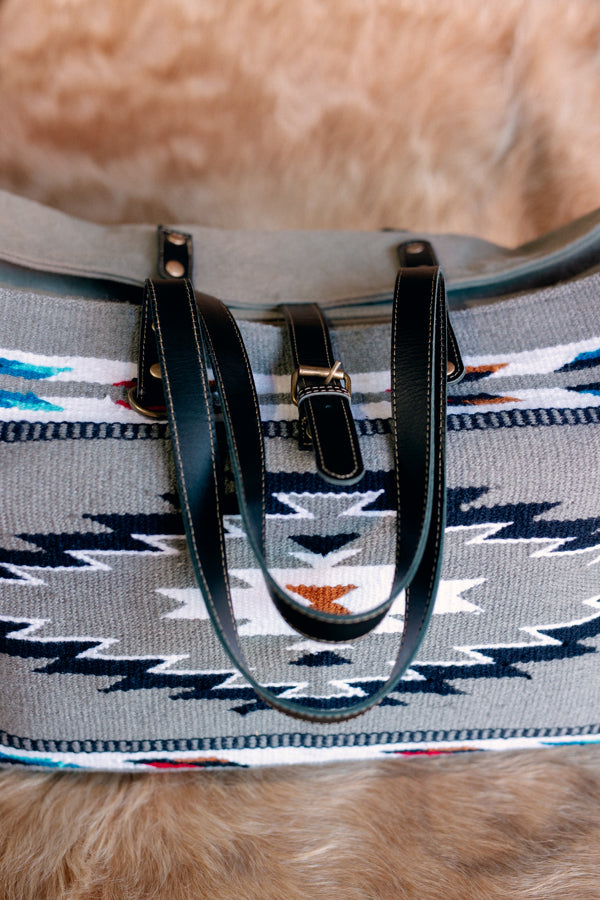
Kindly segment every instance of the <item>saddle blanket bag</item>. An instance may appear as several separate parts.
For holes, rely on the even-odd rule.
[[[240,767],[511,748],[600,741],[600,211],[522,247],[510,250],[467,236],[390,232],[235,232],[188,225],[103,226],[77,220],[10,194],[0,194],[0,764],[111,770]]]

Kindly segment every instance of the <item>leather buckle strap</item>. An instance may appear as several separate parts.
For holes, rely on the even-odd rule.
[[[351,378],[342,368],[342,363],[334,358],[328,327],[318,304],[296,304],[282,306],[288,328],[294,368],[291,378],[291,400],[299,409],[299,449],[314,449],[317,471],[325,481],[336,484],[354,484],[362,477],[364,470],[358,438],[350,406],[351,392]]]

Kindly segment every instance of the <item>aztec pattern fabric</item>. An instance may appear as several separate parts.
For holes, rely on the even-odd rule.
[[[0,450],[3,498],[0,520],[0,763],[18,765],[120,769],[238,766],[322,761],[600,740],[600,275],[592,276],[532,293],[455,311],[451,317],[467,368],[465,380],[450,391],[448,417],[448,517],[443,574],[432,622],[417,658],[388,700],[359,719],[331,726],[299,723],[265,707],[228,661],[211,628],[188,558],[175,488],[166,423],[143,420],[126,402],[134,374],[139,306],[0,289],[4,339],[0,351]],[[353,383],[353,406],[367,472],[353,488],[328,486],[315,475],[313,457],[296,446],[296,411],[289,398],[290,358],[282,325],[241,322],[259,393],[267,454],[267,544],[274,578],[305,603],[321,610],[359,612],[387,596],[393,565],[392,463],[390,447],[389,325],[339,325],[333,338]],[[402,631],[402,599],[374,634],[356,643],[336,647],[310,642],[291,631],[268,601],[233,502],[224,512],[235,609],[245,650],[262,682],[286,696],[317,696],[332,705],[377,689],[387,677]]]

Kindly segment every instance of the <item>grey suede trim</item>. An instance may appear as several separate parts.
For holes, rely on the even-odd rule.
[[[445,271],[451,307],[469,306],[492,296],[501,296],[597,271],[600,257],[600,209],[533,242],[511,250],[472,237],[404,232],[227,231],[186,224],[172,226],[193,235],[195,256],[194,283],[199,290],[218,296],[245,315],[259,314],[284,302],[318,301],[335,316],[387,314],[396,273],[396,245],[406,240],[430,239]],[[139,285],[156,271],[156,225],[105,226],[79,220],[26,199],[0,191],[0,284],[31,287],[31,270],[52,275],[40,279],[40,289],[82,294],[80,278],[89,281],[85,295],[103,297],[107,292],[96,281]]]

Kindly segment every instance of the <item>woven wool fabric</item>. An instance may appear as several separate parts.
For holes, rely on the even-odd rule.
[[[354,721],[332,725],[302,724],[265,707],[233,668],[213,633],[187,554],[173,475],[166,423],[144,420],[128,406],[127,391],[134,377],[139,308],[132,304],[0,290],[0,313],[4,324],[0,360],[0,451],[3,497],[0,513],[0,760],[5,764],[122,769],[292,763],[600,739],[600,275],[453,313],[452,320],[467,368],[465,381],[450,390],[448,417],[448,517],[442,581],[428,633],[415,661],[387,702]],[[298,600],[321,609],[359,611],[384,600],[391,581],[394,545],[393,484],[389,415],[389,325],[342,325],[333,330],[336,354],[352,377],[353,405],[367,472],[352,489],[333,487],[317,478],[311,453],[297,450],[295,412],[289,398],[290,357],[280,325],[241,322],[259,393],[267,456],[267,545],[273,574]],[[390,671],[402,628],[402,598],[374,634],[352,645],[317,645],[293,633],[270,605],[230,494],[225,518],[233,600],[245,649],[256,674],[277,693],[341,705],[378,688]]]

